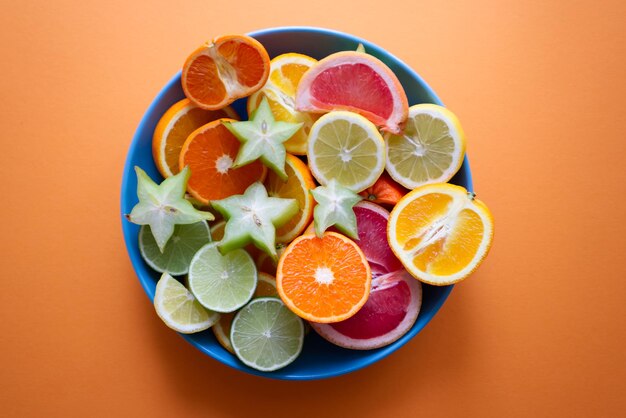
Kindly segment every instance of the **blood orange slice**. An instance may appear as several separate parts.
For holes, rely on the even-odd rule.
[[[322,113],[334,110],[346,110],[358,113],[364,116],[376,125],[392,133],[399,134],[408,114],[408,102],[407,97],[399,81],[395,75],[383,62],[372,56],[354,51],[342,51],[328,56],[320,61],[303,75],[298,86],[296,97],[296,108],[301,111],[306,111]]]
[[[332,343],[345,348],[364,350],[373,349],[385,346],[397,340],[411,328],[417,319],[421,307],[422,295],[421,284],[405,271],[401,270],[373,279],[371,292],[367,302],[355,315],[346,320],[330,324],[310,323],[314,330],[325,339]]]

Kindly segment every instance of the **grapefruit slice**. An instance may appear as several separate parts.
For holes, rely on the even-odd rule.
[[[408,100],[401,84],[393,72],[383,62],[372,56],[354,51],[342,51],[328,56],[311,67],[301,78],[296,95],[296,110],[323,113],[333,110],[346,110],[361,114],[382,129],[396,134],[400,133],[408,114]]]
[[[422,298],[422,290],[420,282],[416,280],[405,270],[401,270],[378,277],[372,281],[372,288],[368,299],[364,306],[353,316],[344,321],[328,324],[310,323],[313,329],[322,337],[332,343],[341,347],[359,350],[368,350],[382,347],[392,343],[405,334],[414,324],[419,314]]]

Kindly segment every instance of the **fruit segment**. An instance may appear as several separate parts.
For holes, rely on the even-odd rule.
[[[130,214],[126,215],[128,220],[139,225],[149,225],[150,229],[160,251],[163,252],[168,241],[174,232],[175,224],[191,224],[206,220],[213,220],[214,216],[209,212],[202,212],[195,209],[191,203],[184,198],[185,190],[190,174],[189,169],[183,169],[178,175],[167,178],[158,186],[140,167],[135,167],[137,178],[137,194],[139,201],[133,208]]]
[[[301,317],[308,320],[323,323],[337,322],[352,317],[363,305],[368,298],[371,282],[371,269],[360,248],[350,239],[334,232],[326,232],[321,238],[311,235],[303,235],[292,242],[285,250],[279,261],[277,272],[277,286],[280,297],[291,310]]]
[[[194,51],[187,59],[182,69],[181,83],[186,96],[199,107],[210,110],[221,109],[239,98],[248,96],[261,88],[265,83],[269,75],[269,57],[263,45],[251,37],[243,35],[228,35],[219,37]]]
[[[444,183],[423,186],[414,190],[406,195],[391,212],[388,229],[388,239],[392,249],[406,268],[413,276],[426,283],[437,285],[452,284],[464,279],[478,267],[490,248],[493,236],[493,219],[487,207],[462,187]]]
[[[408,113],[408,100],[400,82],[392,71],[381,61],[370,55],[354,51],[343,51],[331,55],[321,60],[304,74],[299,84],[296,99],[296,108],[301,111],[324,112],[335,110],[346,110],[358,113],[364,116],[376,125],[390,132],[399,133]]]
[[[218,245],[219,250],[224,254],[237,248],[241,248],[251,242],[258,248],[276,259],[277,255],[275,247],[275,240],[276,228],[284,224],[298,212],[297,200],[272,197],[269,197],[265,188],[260,182],[252,184],[242,195],[237,195],[213,202],[213,207],[223,215],[226,221],[224,236]]]
[[[283,143],[295,134],[301,127],[302,123],[295,123],[276,121],[269,106],[268,101],[264,98],[259,107],[251,116],[250,121],[234,122],[225,122],[224,126],[239,139],[241,145],[233,165],[235,168],[247,165],[258,159],[266,166],[274,171],[282,180],[287,180],[285,169],[286,150]]]

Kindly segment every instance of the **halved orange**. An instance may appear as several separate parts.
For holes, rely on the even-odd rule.
[[[298,158],[290,154],[287,154],[285,168],[287,175],[287,182],[283,181],[279,176],[272,171],[268,173],[265,184],[269,195],[275,197],[296,199],[299,207],[298,213],[291,218],[288,222],[276,230],[276,243],[287,243],[291,241],[301,233],[311,221],[313,215],[314,199],[310,192],[316,185],[310,172],[307,165]]]
[[[218,37],[199,48],[188,57],[183,67],[181,79],[182,86],[186,96],[199,107],[211,110],[219,109],[231,103],[239,98],[248,96],[261,88],[267,80],[269,75],[270,62],[268,53],[260,42],[246,35],[227,35]]]
[[[400,133],[408,114],[408,99],[399,80],[388,66],[378,59],[370,55],[354,51],[343,51],[332,54],[321,60],[303,75],[298,86],[296,97],[296,110],[322,113],[334,110],[345,110],[359,113],[384,130],[394,133]]]
[[[264,165],[259,161],[234,169],[232,167],[240,146],[239,140],[222,124],[226,121],[234,121],[224,118],[204,125],[191,133],[183,145],[179,159],[179,169],[189,165],[191,172],[187,187],[188,192],[199,201],[206,204],[213,200],[218,200],[236,194],[242,194],[252,183],[263,180],[267,171]]]
[[[393,205],[397,204],[400,200],[409,191],[396,182],[385,172],[384,172],[373,185],[361,192],[359,194],[367,200],[375,203]]]
[[[464,188],[446,183],[438,183],[418,187],[404,196],[391,212],[387,231],[390,247],[409,273],[423,282],[435,285],[449,285],[460,281],[469,276],[481,263],[490,249],[493,237],[493,218],[487,206]]]
[[[282,301],[297,315],[307,320],[320,323],[330,323],[344,320],[352,316],[366,303],[371,287],[371,272],[369,264],[360,248],[349,238],[334,232],[327,232],[320,238],[314,235],[304,235],[297,238],[286,248],[279,261],[277,272],[277,288]]]
[[[167,178],[179,172],[179,158],[181,149],[186,139],[192,132],[203,125],[220,118],[226,118],[239,119],[238,115],[231,107],[227,106],[222,109],[213,111],[200,108],[194,104],[188,99],[183,99],[170,107],[164,114],[159,121],[154,132],[152,145],[153,157],[157,168],[163,177]]]
[[[250,115],[260,104],[263,98],[266,97],[276,120],[295,123],[303,123],[302,127],[288,140],[284,144],[287,151],[297,155],[305,155],[307,151],[307,137],[312,125],[318,117],[317,115],[296,110],[295,105],[296,91],[301,78],[318,60],[299,53],[286,53],[273,58],[270,62],[270,74],[267,82],[263,88],[250,96],[247,103],[247,110]]]

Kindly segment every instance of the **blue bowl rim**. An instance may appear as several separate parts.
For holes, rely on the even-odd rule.
[[[422,330],[433,318],[448,298],[454,286],[450,285],[445,287],[443,294],[434,305],[426,322],[421,326],[415,326],[395,342],[372,353],[354,365],[328,373],[313,374],[307,375],[291,375],[261,372],[247,367],[241,363],[223,357],[194,342],[189,335],[178,334],[200,351],[236,370],[267,378],[283,380],[314,380],[335,377],[359,370],[383,359],[403,346]],[[150,115],[155,109],[165,93],[180,81],[181,71],[173,76],[152,101],[143,116],[134,134],[127,153],[122,180],[120,201],[122,226],[125,244],[134,270],[146,295],[152,302],[154,294],[148,286],[146,279],[142,277],[135,264],[144,260],[139,259],[135,260],[129,249],[136,237],[129,230],[129,224],[124,217],[124,191],[128,189],[131,176],[134,171],[131,162],[131,157],[135,152],[138,146],[140,132],[144,131]],[[339,37],[353,42],[363,44],[367,51],[372,51],[384,55],[409,74],[420,83],[436,104],[443,105],[442,101],[420,75],[403,61],[394,55],[368,40],[343,32],[331,29],[309,26],[282,26],[252,31],[247,34],[255,38],[261,36],[280,33],[309,32]],[[465,159],[461,168],[466,179],[466,188],[472,192],[473,185],[469,161],[466,153]]]

